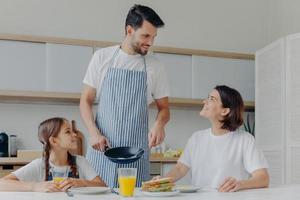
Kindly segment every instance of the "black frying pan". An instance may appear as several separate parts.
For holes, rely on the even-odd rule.
[[[126,164],[134,162],[141,158],[141,157],[144,153],[144,149],[136,147],[117,147],[113,148],[108,148],[104,153],[105,156],[110,160],[115,163],[122,164]]]

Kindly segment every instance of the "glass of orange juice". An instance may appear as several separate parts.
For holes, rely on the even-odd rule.
[[[58,183],[58,184],[62,182],[62,180],[63,182],[65,178],[63,177],[53,177],[53,181],[54,183]]]
[[[119,191],[119,192],[121,196],[127,197],[131,197],[133,196],[136,183],[137,168],[120,168],[119,167],[118,172]]]
[[[67,174],[66,176],[67,173],[57,172],[52,171],[51,174],[52,174],[53,182],[59,184],[67,178]]]

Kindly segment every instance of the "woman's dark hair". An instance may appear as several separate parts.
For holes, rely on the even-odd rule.
[[[38,136],[39,140],[43,145],[43,156],[45,164],[45,181],[48,181],[49,173],[49,158],[51,147],[50,148],[50,143],[49,141],[50,137],[57,137],[62,127],[62,126],[67,120],[63,118],[55,117],[57,118],[51,118],[44,121],[40,123],[38,130]],[[76,161],[70,153],[68,151],[68,162],[71,168],[72,173],[72,177],[76,177],[77,173]]]
[[[219,85],[214,88],[214,90],[215,88],[218,92],[220,96],[222,104],[224,108],[229,108],[230,112],[226,115],[222,121],[221,121],[223,124],[221,128],[226,129],[231,131],[235,131],[238,128],[243,124],[243,119],[244,105],[243,100],[239,92],[236,90],[227,86],[223,85]]]
[[[126,29],[127,25],[128,25],[132,26],[135,30],[141,27],[143,23],[144,19],[145,20],[152,24],[154,27],[159,28],[165,25],[164,24],[164,23],[158,15],[154,10],[146,6],[140,5],[135,4],[133,7],[131,7],[127,15],[125,23],[125,31],[126,33]]]

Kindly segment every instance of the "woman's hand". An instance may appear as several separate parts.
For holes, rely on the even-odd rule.
[[[233,177],[227,177],[218,189],[219,192],[235,192],[241,189],[241,182],[236,179]]]
[[[74,178],[67,178],[59,184],[59,189],[60,187],[61,191],[65,191],[72,187],[83,187],[87,186],[83,180]]]
[[[63,191],[58,187],[58,184],[53,182],[54,181],[47,181],[45,182],[33,183],[32,191],[37,192],[59,192]]]

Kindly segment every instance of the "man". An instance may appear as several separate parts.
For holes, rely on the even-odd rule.
[[[151,8],[140,5],[134,5],[130,10],[126,18],[125,29],[126,36],[121,45],[104,48],[96,51],[90,62],[86,75],[83,81],[85,85],[82,94],[80,102],[80,109],[82,117],[90,135],[90,141],[91,147],[88,147],[87,158],[109,187],[117,187],[117,176],[116,172],[118,167],[136,167],[138,172],[137,177],[137,186],[141,186],[142,181],[149,180],[149,148],[159,145],[164,139],[165,135],[164,127],[169,120],[168,88],[165,71],[161,63],[152,56],[147,54],[149,49],[152,45],[157,34],[157,29],[163,26],[164,22],[160,18]],[[103,153],[107,147],[132,146],[143,148],[146,154],[137,162],[125,165],[117,165],[108,160]],[[154,99],[158,109],[157,117],[152,129],[148,132],[148,106]],[[91,106],[96,98],[98,105],[95,122]]]

